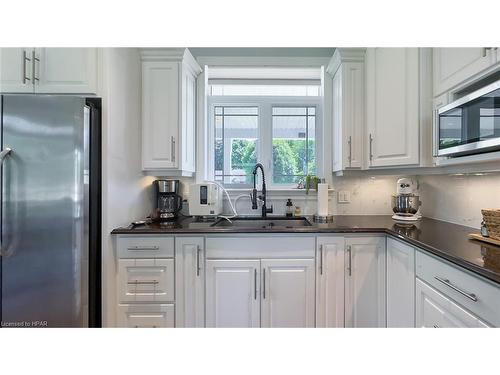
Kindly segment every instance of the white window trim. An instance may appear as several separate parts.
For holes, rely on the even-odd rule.
[[[272,151],[272,107],[291,107],[302,106],[315,107],[316,111],[315,115],[316,119],[315,129],[316,149],[316,164],[317,176],[323,169],[323,156],[322,142],[319,142],[323,133],[323,101],[321,96],[316,97],[308,96],[301,97],[291,96],[209,96],[207,99],[208,111],[207,109],[208,118],[207,151],[204,155],[208,155],[207,162],[206,180],[214,180],[213,166],[214,164],[214,123],[214,108],[217,106],[233,106],[258,107],[259,120],[258,131],[257,154],[260,155],[257,161],[262,163],[265,169],[266,175],[266,184],[270,190],[296,189],[296,184],[274,184],[272,178],[273,174]],[[225,184],[229,189],[248,188],[248,184]],[[261,124],[269,124],[268,130]]]

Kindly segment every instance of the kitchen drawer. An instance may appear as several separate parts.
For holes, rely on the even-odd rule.
[[[416,327],[433,328],[456,328],[460,327],[477,328],[485,328],[489,326],[483,322],[478,318],[461,307],[439,292],[416,277]]]
[[[416,257],[416,275],[421,279],[446,296],[452,299],[482,319],[497,327],[500,326],[500,288],[480,278],[449,264],[448,262],[442,261],[418,251]]]
[[[119,302],[167,302],[174,301],[174,259],[121,259],[118,261],[119,285]]]
[[[146,236],[142,237],[136,236],[121,236],[117,238],[118,258],[174,258],[174,237],[164,237]]]
[[[118,307],[117,326],[125,328],[174,328],[174,323],[175,319],[174,313],[175,309],[173,304],[127,304],[125,305],[119,305]]]

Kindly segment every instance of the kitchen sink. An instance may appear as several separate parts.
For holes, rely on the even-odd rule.
[[[276,216],[278,217],[270,217],[266,218],[256,217],[238,217],[228,220],[221,218],[211,225],[213,227],[235,228],[264,229],[271,229],[290,228],[307,227],[312,225],[306,217],[296,217],[292,218],[288,217]]]

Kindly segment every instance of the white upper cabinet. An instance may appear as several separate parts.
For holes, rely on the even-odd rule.
[[[27,48],[0,48],[0,92],[7,93],[34,93],[34,86],[32,82],[32,53],[33,49]]]
[[[190,176],[195,170],[195,157],[196,85],[196,77],[202,70],[187,49],[153,49],[155,50],[141,50],[142,73],[142,164],[143,170],[147,171]]]
[[[348,169],[360,169],[363,165],[363,153],[364,145],[363,141],[365,104],[364,96],[365,86],[364,63],[365,49],[336,49],[327,70],[333,77],[332,86],[333,135],[333,173]]]
[[[433,64],[434,96],[437,96],[453,88],[470,79],[479,78],[480,74],[499,62],[500,58],[497,48],[433,48]]]
[[[415,326],[415,252],[414,248],[392,238],[387,238],[387,327],[400,328],[411,328]]]
[[[366,80],[367,112],[366,157],[368,167],[385,167],[418,165],[420,161],[419,154],[420,123],[419,88],[419,48],[368,48],[366,52]]]
[[[36,75],[35,88],[36,92],[43,93],[73,93],[92,94],[97,92],[97,50],[94,48],[35,48]]]
[[[339,327],[344,327],[344,237],[317,237],[316,267],[316,327],[324,328]]]
[[[0,78],[1,92],[10,93],[30,93],[95,94],[97,90],[97,49],[93,48],[1,48],[0,53]]]
[[[261,326],[265,328],[285,327],[292,328],[313,328],[315,325],[315,282],[314,259],[264,259],[261,261],[262,275],[262,315]]]
[[[386,287],[385,279],[386,273],[386,260],[385,237],[359,237],[355,238],[346,238],[345,267],[346,276],[345,279],[345,327],[386,327],[386,301],[385,297]]]

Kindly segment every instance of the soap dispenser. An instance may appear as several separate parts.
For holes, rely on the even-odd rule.
[[[292,201],[290,200],[292,199],[288,199],[286,203],[286,217],[292,217],[293,215],[294,210]]]

